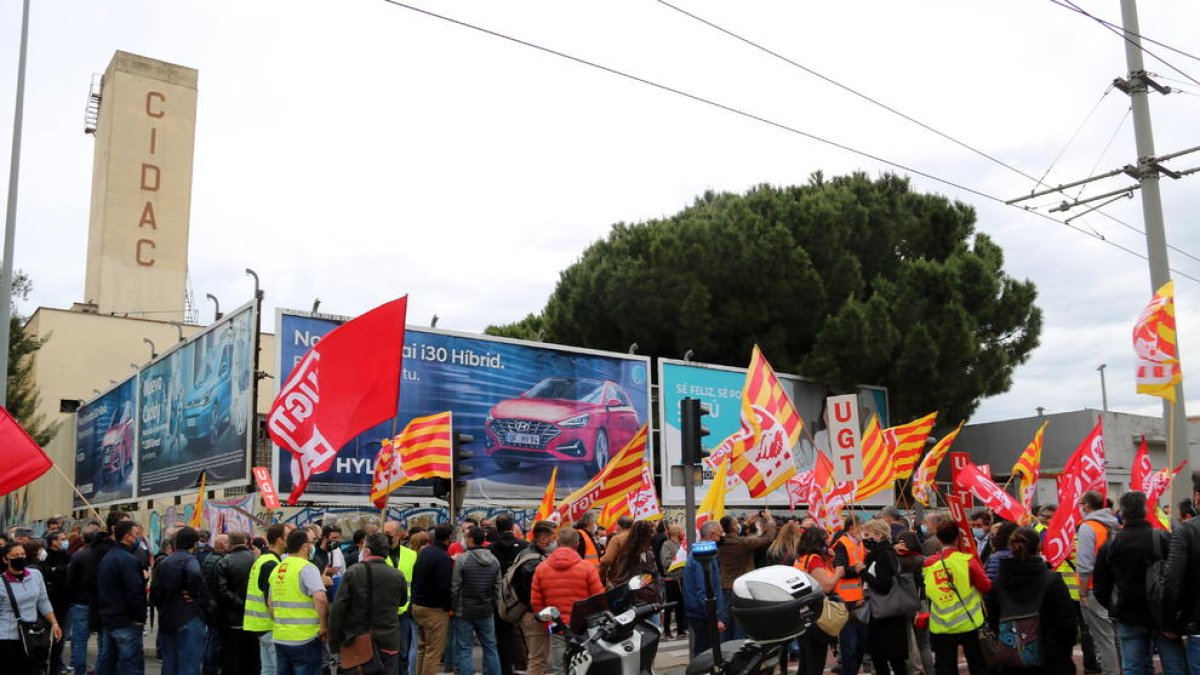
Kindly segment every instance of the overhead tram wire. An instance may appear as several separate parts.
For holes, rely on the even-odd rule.
[[[1112,241],[1102,236],[1097,236],[1077,226],[1028,208],[1007,204],[1003,199],[977,189],[853,147],[723,103],[608,66],[461,20],[441,14],[397,0],[382,0],[386,3],[545,53],[663,91],[818,142],[942,184],[999,204],[1009,206],[1078,232],[1142,260],[1148,260],[1146,255]],[[1200,278],[1172,268],[1176,276],[1200,283]]]
[[[906,120],[930,132],[1019,175],[1035,183],[1030,192],[1036,191],[1067,148],[1105,98],[1116,87],[1110,84],[1063,149],[1059,153],[1041,178],[1037,178],[991,154],[977,148],[906,114],[872,97],[802,64],[746,37],[664,0],[656,0],[661,4],[675,11],[803,71]],[[1144,235],[1140,230],[1122,220],[1096,208],[1095,212],[1127,228]],[[1089,225],[1092,235],[1104,240],[1103,235]],[[1189,257],[1196,257],[1182,251],[1178,251]],[[1064,197],[1071,197],[1065,192],[1061,191]],[[1061,222],[1069,225],[1070,219]],[[1077,194],[1073,199],[1079,199]]]
[[[1047,177],[1076,139],[1079,134],[1090,120],[1108,95],[1115,89],[1115,85],[1110,84],[1105,89],[1096,103],[1084,118],[1051,162],[1041,177],[1037,179],[1033,191],[1045,184],[1044,182]]]
[[[1056,4],[1081,14],[1111,29],[1119,30],[1125,34],[1125,28],[1119,24],[1102,19],[1084,10],[1073,3],[1064,4],[1055,0],[1051,0]],[[1200,56],[1195,55],[1144,35],[1130,31],[1129,35],[1138,38],[1143,41],[1148,42],[1191,59],[1200,61]]]
[[[1125,41],[1135,45],[1145,54],[1158,61],[1196,85],[1200,85],[1200,81],[1194,78],[1162,57],[1140,45],[1135,44],[1130,34],[1126,34],[1124,29],[1091,14],[1070,0],[1050,0],[1051,3],[1078,13],[1096,22]],[[1191,58],[1196,58],[1184,52],[1180,52]],[[1173,51],[1180,51],[1173,48],[1167,47]]]
[[[1132,111],[1132,105],[1130,105],[1102,150],[1097,157],[1096,161],[1088,172],[1089,175],[1094,175],[1100,164],[1102,162],[1108,151],[1129,118]],[[1090,183],[1085,183],[1079,187],[1074,197],[1075,201],[1079,199]]]

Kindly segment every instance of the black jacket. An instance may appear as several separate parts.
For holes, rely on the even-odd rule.
[[[501,574],[506,572],[520,553],[528,546],[528,542],[523,541],[516,538],[511,531],[498,534],[490,549],[493,554],[500,564]]]
[[[59,549],[57,550],[47,550],[46,560],[38,562],[34,566],[40,570],[44,579],[50,601],[57,616],[65,618],[69,602],[67,583],[68,569],[71,557],[67,551]]]
[[[501,577],[500,564],[494,555],[486,548],[479,547],[470,549],[458,557],[452,573],[451,595],[455,616],[467,619],[478,619],[492,616],[495,611]]]
[[[93,548],[89,545],[73,554],[68,565],[66,588],[68,600],[72,605],[93,606],[95,602],[95,595],[87,589],[84,580],[85,570],[89,566]]]
[[[1153,629],[1145,589],[1145,581],[1149,564],[1158,559],[1154,555],[1151,537],[1159,537],[1160,554],[1165,557],[1169,551],[1170,539],[1165,531],[1154,531],[1146,519],[1127,519],[1122,529],[1113,534],[1098,554],[1094,577],[1094,594],[1101,604],[1109,610],[1110,617],[1119,622]]]
[[[1166,587],[1172,591],[1166,594],[1164,612],[1166,617],[1177,618],[1182,634],[1193,635],[1200,634],[1200,518],[1194,518],[1184,523],[1176,524],[1171,537],[1171,544],[1166,566]]]
[[[98,600],[98,580],[99,568],[102,561],[115,546],[110,534],[98,532],[94,537],[93,542],[88,548],[90,552],[83,562],[82,575],[83,592],[86,593],[90,603]]]
[[[1001,561],[999,574],[987,601],[989,623],[996,630],[1002,617],[1020,615],[1026,607],[1036,606],[1039,617],[1042,666],[1035,671],[1047,675],[1072,674],[1076,672],[1072,657],[1078,626],[1073,604],[1062,576],[1050,570],[1042,559],[1032,557],[1021,561],[1009,557]],[[1018,671],[1001,668],[998,673],[1034,671]]]
[[[142,564],[130,549],[121,545],[113,545],[110,539],[95,574],[105,580],[97,587],[96,594],[100,625],[109,630],[126,627],[134,623],[144,624],[147,616],[147,605]]]
[[[531,607],[531,592],[533,576],[536,568],[549,554],[535,545],[530,545],[519,558],[520,566],[512,575],[512,588],[518,598],[527,608]]]
[[[171,631],[177,630],[196,617],[206,621],[206,614],[211,602],[206,585],[202,577],[201,568],[195,557],[187,551],[176,551],[155,566],[151,588],[151,599],[159,614],[159,625],[162,630]]]
[[[200,564],[201,575],[207,592],[208,601],[204,609],[209,625],[218,628],[226,627],[224,616],[218,613],[217,575],[216,571],[219,564],[225,557],[227,553],[210,550],[202,560],[197,556],[197,560]]]
[[[243,621],[245,601],[249,575],[255,560],[253,553],[244,544],[235,547],[217,563],[214,574],[216,603],[220,618],[228,627],[240,627]]]
[[[420,551],[414,564],[411,592],[413,604],[418,606],[443,609],[449,612],[452,608],[451,595],[451,580],[454,561],[448,554],[446,543],[432,543]]]
[[[396,608],[407,602],[407,583],[402,572],[390,566],[384,558],[372,558],[348,568],[342,577],[339,589],[329,614],[329,647],[334,651],[369,629],[373,634],[378,647],[383,650],[394,651],[399,650],[399,617]],[[368,584],[368,567],[370,579]]]

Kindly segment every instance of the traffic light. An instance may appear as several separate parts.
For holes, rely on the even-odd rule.
[[[468,434],[456,433],[453,440],[452,460],[451,464],[452,468],[452,479],[457,482],[464,480],[464,477],[474,472],[474,468],[467,462],[474,458],[474,452],[464,447],[474,441],[474,437]]]
[[[432,478],[433,483],[432,487],[433,491],[433,495],[435,498],[444,499],[449,496],[451,489],[451,480],[444,478]]]
[[[680,403],[681,416],[682,464],[687,465],[698,465],[709,453],[708,449],[703,446],[702,439],[711,432],[702,425],[703,417],[710,414],[710,407],[698,399],[690,398],[683,398]]]

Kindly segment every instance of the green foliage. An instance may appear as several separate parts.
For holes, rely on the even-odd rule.
[[[642,354],[678,358],[691,348],[699,361],[745,365],[756,342],[779,371],[801,373],[845,392],[860,383],[888,386],[894,421],[904,421],[937,409],[946,425],[970,416],[982,398],[1009,390],[1013,370],[1037,347],[1042,325],[1033,283],[1013,280],[1004,273],[1002,251],[987,235],[975,233],[974,209],[935,195],[915,194],[905,178],[887,174],[874,181],[862,173],[828,180],[818,173],[804,186],[753,188],[744,195],[706,193],[674,217],[635,224],[616,223],[607,239],[594,243],[565,271],[541,315],[531,315],[516,324],[488,328],[492,334],[535,337],[539,329],[546,341],[620,352],[636,341]]]
[[[27,300],[33,285],[25,273],[19,271],[14,275],[12,291],[13,311],[10,322],[9,356],[7,374],[7,409],[38,444],[44,447],[52,440],[57,431],[57,424],[48,423],[44,415],[37,412],[40,402],[40,395],[33,378],[33,356],[44,343],[46,338],[36,338],[29,335],[22,329],[26,319],[18,314],[16,307],[17,300]]]
[[[543,337],[544,323],[542,317],[531,313],[520,321],[511,324],[499,325],[491,325],[486,328],[484,334],[533,341],[541,341]]]

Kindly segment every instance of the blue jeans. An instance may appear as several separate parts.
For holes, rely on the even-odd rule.
[[[410,610],[398,616],[399,649],[393,667],[384,669],[385,675],[408,675],[415,663],[410,652],[415,646],[416,640],[412,638],[415,629]]]
[[[745,634],[741,627],[733,620],[730,604],[733,596],[732,590],[727,589],[723,589],[718,608],[718,616],[726,625],[726,630],[720,633],[721,642],[725,642],[731,640],[745,638]],[[715,579],[714,582],[719,582],[719,579]]]
[[[1187,656],[1191,675],[1200,675],[1200,636],[1190,636],[1186,638]]]
[[[222,652],[222,644],[220,632],[215,629],[207,631],[204,643],[203,662],[202,672],[206,675],[217,675],[220,671],[220,660]]]
[[[260,661],[260,675],[276,675],[276,653],[274,647],[272,631],[267,631],[259,635]]]
[[[89,607],[85,605],[72,605],[69,610],[69,622],[71,646],[71,664],[75,672],[81,675],[85,673],[87,666],[87,647],[90,636],[89,623]]]
[[[112,629],[103,629],[101,633],[100,648],[96,668],[96,675],[144,675],[145,670],[144,655],[142,643],[142,626],[134,624],[125,627]]]
[[[839,635],[839,648],[842,667],[840,672],[849,674],[858,673],[865,653],[868,630],[867,624],[863,624],[853,617],[853,610],[852,615]]]
[[[160,624],[160,634],[162,638],[162,675],[194,675],[199,671],[205,656],[206,636],[207,630],[202,620],[197,617],[175,630],[163,630]]]
[[[316,637],[313,640],[302,645],[291,645],[275,644],[276,656],[276,675],[322,675],[324,649],[322,641]]]
[[[457,653],[457,671],[459,675],[470,675],[474,673],[472,657],[473,635],[478,637],[482,650],[482,667],[484,675],[500,675],[500,667],[493,616],[490,615],[482,618],[471,619],[455,617],[455,633]]]
[[[1153,675],[1154,671],[1152,658],[1151,641],[1157,646],[1164,675],[1184,675],[1188,668],[1184,648],[1181,641],[1167,639],[1145,627],[1118,622],[1117,627],[1123,675]]]

